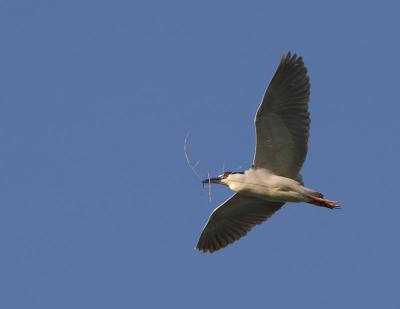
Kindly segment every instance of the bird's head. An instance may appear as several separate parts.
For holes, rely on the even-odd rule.
[[[224,173],[216,177],[204,179],[202,182],[203,185],[207,184],[211,184],[213,183],[227,185],[228,187],[229,176],[235,174],[243,174],[243,172],[224,172]]]

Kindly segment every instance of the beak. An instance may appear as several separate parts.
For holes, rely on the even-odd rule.
[[[208,184],[215,183],[219,184],[220,182],[220,178],[218,177],[214,177],[216,178],[208,178],[203,180],[202,183],[203,185]]]

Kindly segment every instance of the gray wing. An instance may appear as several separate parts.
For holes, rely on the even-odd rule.
[[[285,203],[270,202],[251,197],[235,194],[214,210],[204,228],[197,244],[197,249],[202,251],[211,253],[224,247],[230,244],[244,236],[251,230],[254,225],[262,223],[281,207]]]
[[[289,53],[283,55],[280,63],[266,91],[255,117],[256,133],[256,147],[254,159],[254,168],[260,167],[268,169],[278,175],[291,178],[295,178],[298,174],[306,157],[310,123],[310,118],[308,110],[308,106],[310,91],[310,84],[306,69],[302,57]]]

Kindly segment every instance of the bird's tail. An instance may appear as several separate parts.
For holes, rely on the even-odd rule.
[[[314,191],[312,191],[309,193],[309,197],[310,196],[318,198],[324,198],[324,195],[322,193]]]

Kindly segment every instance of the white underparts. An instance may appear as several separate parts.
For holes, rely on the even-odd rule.
[[[308,196],[316,192],[303,186],[298,182],[292,179],[275,175],[264,169],[249,169],[243,174],[232,174],[223,180],[223,183],[227,185],[230,189],[236,192],[264,199],[269,201],[282,202],[308,202],[309,200]]]

